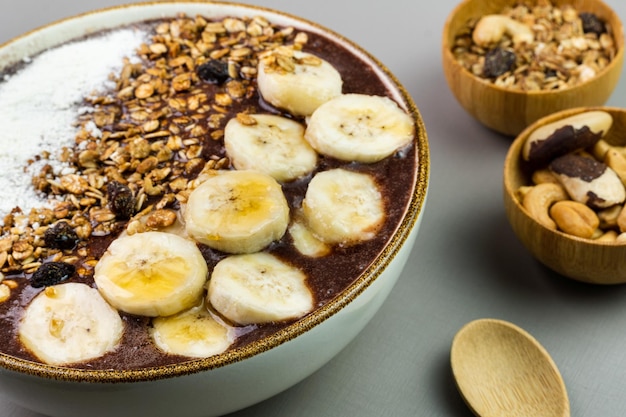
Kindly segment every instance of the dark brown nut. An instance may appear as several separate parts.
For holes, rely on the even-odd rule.
[[[556,224],[559,230],[572,235],[583,238],[592,238],[599,226],[600,222],[595,212],[585,204],[569,200],[565,200],[554,203],[550,209],[550,215]]]
[[[593,208],[600,209],[623,203],[626,198],[626,190],[620,179],[614,171],[605,164],[594,159],[574,154],[568,154],[553,160],[550,164],[550,168],[569,195],[571,199],[588,205]]]
[[[540,127],[531,133],[525,143],[522,152],[524,160],[537,165],[544,165],[556,158],[574,151],[594,146],[609,130],[613,122],[612,116],[608,113],[603,111],[590,111],[559,120]]]

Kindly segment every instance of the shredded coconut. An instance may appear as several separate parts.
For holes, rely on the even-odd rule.
[[[136,30],[124,29],[111,32],[101,36],[73,42],[44,52],[33,58],[24,59],[26,66],[13,75],[5,77],[0,86],[0,154],[0,226],[3,217],[18,205],[26,215],[33,208],[50,206],[45,196],[37,194],[31,183],[31,176],[37,173],[48,162],[56,173],[67,171],[68,167],[57,159],[59,151],[64,147],[73,147],[77,132],[76,123],[79,114],[92,110],[84,107],[83,100],[96,92],[102,92],[114,87],[109,77],[111,73],[117,73],[122,69],[124,56],[136,62],[135,50],[146,40],[146,33]],[[44,150],[50,153],[50,159],[35,161]],[[87,128],[94,133],[98,133],[98,128],[94,125]]]

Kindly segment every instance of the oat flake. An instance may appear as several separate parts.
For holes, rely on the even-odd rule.
[[[31,176],[39,171],[43,163],[49,163],[57,173],[69,169],[56,159],[59,150],[65,146],[73,146],[77,131],[75,124],[80,113],[91,110],[82,106],[83,99],[95,92],[114,87],[108,75],[121,71],[124,56],[135,60],[135,51],[146,39],[146,33],[139,31],[126,29],[111,32],[106,35],[70,43],[44,52],[31,60],[24,68],[0,82],[0,166],[2,171],[0,175],[0,226],[4,216],[18,205],[26,215],[31,208],[47,206],[46,198],[37,194],[31,184]],[[50,151],[50,159],[30,164],[28,163],[44,151]]]

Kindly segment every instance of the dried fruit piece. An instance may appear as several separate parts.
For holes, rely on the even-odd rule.
[[[596,14],[586,12],[582,12],[579,16],[580,16],[584,33],[594,33],[598,35],[606,32],[606,28],[604,23]]]
[[[79,238],[75,230],[71,227],[69,223],[65,221],[61,221],[47,229],[44,234],[44,239],[47,246],[54,248],[63,250],[70,249],[74,249],[79,242]]]
[[[45,287],[57,284],[70,278],[75,274],[76,270],[74,265],[63,262],[49,262],[41,265],[30,278],[30,282],[31,286],[36,288]]]
[[[197,67],[196,73],[203,81],[216,84],[221,84],[228,80],[229,76],[229,72],[228,63],[218,60],[214,59],[206,62]]]
[[[509,71],[514,67],[516,60],[516,56],[514,52],[498,47],[496,47],[485,54],[484,72],[484,76],[488,78],[495,78]]]
[[[135,213],[135,198],[131,189],[127,186],[117,181],[112,181],[107,186],[107,192],[111,210],[119,219],[129,219]]]

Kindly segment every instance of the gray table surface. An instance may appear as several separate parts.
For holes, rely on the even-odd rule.
[[[345,416],[436,416],[467,417],[472,416],[456,390],[449,366],[450,341],[459,328],[472,319],[490,317],[511,321],[533,334],[548,350],[559,367],[569,392],[572,416],[626,416],[626,353],[626,286],[600,287],[573,282],[557,275],[536,262],[514,236],[504,214],[501,189],[503,160],[511,140],[485,129],[464,112],[449,91],[441,67],[440,39],[445,20],[458,1],[355,0],[325,1],[256,0],[243,2],[274,8],[313,20],[354,40],[388,66],[413,97],[425,121],[430,143],[432,169],[429,195],[415,250],[394,291],[370,324],[344,351],[313,375],[287,391],[232,416]],[[38,26],[88,10],[126,3],[122,0],[0,0],[0,43]],[[0,415],[8,417],[37,417],[41,415],[18,408],[0,396]],[[626,73],[607,104],[626,107]],[[619,0],[606,1],[626,22],[626,2]]]

